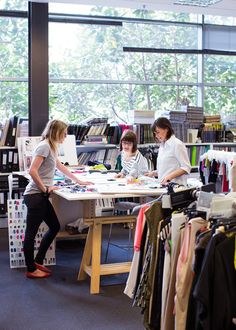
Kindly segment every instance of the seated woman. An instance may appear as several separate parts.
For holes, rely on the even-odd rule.
[[[137,138],[135,133],[131,130],[125,130],[122,135],[120,140],[121,162],[122,168],[121,172],[116,175],[116,178],[122,178],[126,177],[128,183],[132,183],[134,179],[138,178],[140,176],[144,175],[148,170],[148,164],[147,160],[140,152],[137,148]],[[120,201],[115,203],[115,210],[124,211],[130,210],[139,204],[129,201]]]
[[[122,135],[120,140],[121,162],[122,168],[121,172],[116,175],[117,179],[118,178],[130,177],[131,181],[137,178],[142,175],[148,171],[148,164],[147,160],[140,152],[137,148],[137,138],[135,133],[131,130],[125,130]]]

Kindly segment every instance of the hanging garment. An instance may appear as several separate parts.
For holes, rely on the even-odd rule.
[[[152,298],[152,289],[153,279],[155,268],[155,263],[156,253],[158,253],[158,242],[157,238],[160,231],[160,222],[163,217],[162,211],[162,207],[160,202],[156,202],[145,212],[148,228],[148,233],[147,252],[145,256],[145,260],[143,265],[143,269],[139,285],[136,294],[134,298],[134,305],[141,307],[144,314],[144,325],[148,327],[149,313],[149,309],[150,301]]]
[[[138,269],[140,255],[140,251],[134,251],[130,270],[129,275],[127,280],[125,289],[124,290],[124,294],[125,294],[130,298],[132,299],[134,296],[134,291],[137,279]]]
[[[233,318],[236,318],[236,272],[233,261],[234,260],[235,242],[235,237],[231,237],[220,243],[216,248],[215,256],[214,287],[214,293],[212,313],[211,324],[211,329],[218,330],[222,329],[229,330],[235,329],[235,325],[233,323]]]
[[[197,321],[196,329],[217,330],[231,330],[236,329],[233,320],[236,315],[236,271],[234,267],[235,240],[235,236],[228,238],[224,233],[219,233],[211,238],[206,251],[200,276],[198,281],[194,290],[194,297],[198,300],[197,317]]]
[[[193,292],[196,284],[198,280],[201,270],[206,248],[210,240],[212,235],[211,230],[207,230],[203,232],[199,231],[196,236],[195,254],[193,266],[194,277],[191,290],[190,295],[188,306],[188,309],[186,325],[186,330],[191,330],[195,329],[197,320],[196,319],[196,307],[197,309],[196,301],[193,296]]]
[[[140,248],[141,241],[143,230],[145,218],[145,212],[148,208],[149,210],[150,205],[143,205],[139,212],[137,219],[136,227],[135,231],[134,244],[134,250],[139,252]]]
[[[189,221],[185,226],[184,233],[184,238],[180,253],[178,260],[176,272],[176,285],[175,308],[175,330],[181,330],[186,328],[186,322],[188,307],[189,296],[192,284],[193,278],[192,264],[193,260],[195,243],[195,238],[197,231],[202,227],[206,227],[207,221],[201,218],[194,218]]]
[[[172,218],[171,235],[172,246],[171,255],[171,264],[170,275],[169,288],[167,294],[166,302],[166,306],[163,306],[164,313],[162,316],[162,324],[161,329],[174,330],[175,326],[174,325],[174,313],[173,315],[174,307],[175,286],[176,280],[176,270],[178,258],[180,252],[181,242],[182,241],[181,234],[183,237],[183,229],[181,232],[180,228],[181,224],[186,221],[186,216],[182,213],[175,213],[177,214],[172,214]]]
[[[227,172],[226,164],[223,164],[223,169],[222,184],[222,192],[228,192],[229,190],[229,183],[228,179]]]
[[[165,248],[164,249],[166,237],[169,236],[171,218],[167,218],[161,222],[160,234],[158,240],[158,248],[155,260],[153,280],[152,283],[152,295],[150,300],[149,315],[148,325],[150,329],[159,330],[161,325],[161,318],[162,296],[163,275]]]
[[[169,283],[170,279],[171,261],[171,248],[170,243],[167,239],[165,242],[165,249],[164,264],[163,275],[162,294],[162,309],[161,313],[162,317],[163,317],[166,306],[166,302],[167,298]]]
[[[143,271],[144,261],[145,263],[145,258],[147,251],[147,246],[148,228],[147,223],[145,220],[141,242],[140,249],[139,254],[140,252],[139,258],[138,269],[137,273],[137,277],[135,287],[133,293],[133,305],[135,305],[135,297],[137,296],[137,292],[140,284]]]
[[[125,294],[131,298],[135,297],[134,296],[134,292],[136,284],[138,274],[138,270],[140,254],[140,249],[143,231],[144,225],[146,220],[145,219],[145,211],[151,206],[147,205],[144,205],[140,210],[137,218],[137,222],[135,231],[134,246],[134,252],[129,275],[127,280],[126,285],[124,292]]]
[[[213,301],[213,292],[214,288],[212,284],[212,280],[214,277],[214,271],[215,249],[217,245],[226,239],[225,234],[220,233],[212,237],[206,249],[201,271],[199,278],[194,289],[193,295],[197,302],[197,308],[195,313],[197,322],[196,329],[203,330],[211,330],[211,320]]]

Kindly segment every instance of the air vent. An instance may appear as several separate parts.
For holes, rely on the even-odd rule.
[[[191,6],[206,7],[210,6],[222,1],[223,0],[175,0],[174,3],[176,5],[184,5]]]

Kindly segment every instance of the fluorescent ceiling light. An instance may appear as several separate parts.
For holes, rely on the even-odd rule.
[[[176,5],[186,5],[190,6],[207,7],[213,5],[223,0],[175,0],[174,3]]]

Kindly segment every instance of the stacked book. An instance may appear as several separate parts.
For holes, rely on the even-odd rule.
[[[115,169],[118,155],[119,154],[119,150],[116,148],[112,148],[110,149],[101,149],[97,151],[87,152],[83,152],[78,155],[78,164],[81,165],[87,165],[88,163],[88,161],[96,161],[102,163],[110,164],[111,165],[111,169]]]
[[[203,122],[204,115],[203,114],[203,109],[204,108],[200,107],[187,106],[187,111],[170,111],[169,114],[169,118],[170,120],[176,136],[177,137],[184,142],[188,142],[188,130],[191,129],[199,129]]]
[[[203,142],[220,142],[224,141],[224,132],[225,134],[224,125],[221,123],[205,123],[202,135],[202,138]]]
[[[91,125],[89,129],[86,134],[82,143],[84,144],[99,143],[108,143],[106,133],[107,135],[107,130],[109,126],[109,124],[103,123],[99,123],[101,124],[97,124]]]
[[[171,122],[185,122],[187,119],[187,112],[182,111],[172,110],[169,114],[169,118]]]
[[[189,106],[187,108],[187,120],[189,123],[193,123],[198,125],[202,124],[204,117],[203,111],[203,107],[199,107]]]
[[[90,127],[86,125],[84,125],[70,124],[68,127],[68,134],[71,135],[75,135],[76,141],[80,141],[79,142],[83,141]]]
[[[171,124],[174,131],[175,136],[181,140],[181,141],[186,142],[187,140],[187,132],[188,126],[186,122],[176,121],[171,121]]]
[[[204,118],[204,123],[221,123],[221,116],[219,115],[205,115]]]
[[[136,134],[137,138],[138,144],[142,144],[155,143],[155,142],[151,128],[151,125],[149,124],[138,124],[134,126],[134,129],[133,129]]]
[[[134,124],[151,124],[154,122],[155,118],[155,111],[147,110],[129,110],[128,113],[128,119],[129,123]]]
[[[220,142],[224,141],[225,137],[224,138],[225,133],[224,126],[221,122],[221,116],[219,115],[205,115],[204,118],[204,126],[202,134],[202,138],[203,142]]]

